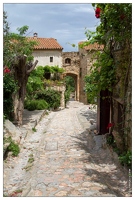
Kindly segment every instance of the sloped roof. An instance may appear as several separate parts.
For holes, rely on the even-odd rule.
[[[103,50],[104,45],[101,45],[97,43],[93,43],[95,44],[89,44],[88,46],[84,46],[83,49],[87,50],[91,50],[89,51],[94,50]],[[78,43],[78,45],[82,44],[87,41],[82,41]]]
[[[29,40],[32,40],[37,42],[39,44],[34,46],[34,50],[44,50],[46,49],[51,50],[55,50],[53,49],[58,50],[62,50],[63,48],[57,41],[56,39],[52,38],[46,38],[32,37],[28,37]]]

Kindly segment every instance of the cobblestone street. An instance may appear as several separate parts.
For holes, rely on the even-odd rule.
[[[14,191],[21,190],[20,196],[27,197],[34,197],[38,196],[47,197],[102,197],[122,197],[129,196],[128,181],[128,172],[119,165],[112,156],[109,149],[102,146],[101,137],[99,137],[100,142],[98,142],[98,136],[94,136],[88,132],[90,123],[89,120],[92,119],[96,120],[96,111],[93,109],[89,109],[89,106],[75,101],[70,101],[68,106],[63,110],[48,113],[50,115],[45,115],[36,127],[36,132],[27,135],[21,143],[21,151],[18,157],[10,158],[4,163],[4,195],[10,196]],[[29,157],[33,157],[34,161],[27,166]],[[95,141],[93,137],[97,137]]]

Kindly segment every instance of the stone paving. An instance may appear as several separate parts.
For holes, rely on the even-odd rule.
[[[39,196],[44,197],[124,197],[129,196],[128,179],[128,172],[120,166],[118,162],[116,162],[108,148],[103,148],[100,139],[100,143],[96,142],[98,137],[89,133],[89,121],[92,117],[96,122],[96,113],[94,109],[89,109],[88,105],[84,105],[81,103],[75,101],[71,101],[66,109],[55,112],[50,112],[49,115],[44,116],[40,122],[36,126],[36,132],[29,133],[25,139],[21,142],[21,151],[18,157],[14,158],[9,157],[7,161],[4,164],[4,196],[11,196],[16,191],[22,191],[17,195],[24,197],[35,197]],[[29,163],[28,161],[31,156],[33,158],[33,162]]]

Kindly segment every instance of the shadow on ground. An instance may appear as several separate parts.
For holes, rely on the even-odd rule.
[[[97,112],[90,110],[88,110],[84,112],[85,111],[83,111],[79,114],[87,119],[88,122],[90,119],[96,119],[97,117]]]
[[[128,171],[126,171],[127,174],[123,174],[126,173],[123,171],[122,173],[122,167],[121,169],[119,165],[114,161],[108,148],[105,149],[101,148],[97,149],[99,150],[95,150],[95,143],[92,137],[88,132],[87,130],[83,132],[78,136],[73,136],[75,139],[76,144],[78,149],[85,150],[86,153],[81,161],[86,164],[86,168],[84,169],[86,172],[86,176],[87,176],[91,177],[91,181],[95,183],[92,183],[97,185],[100,184],[106,186],[108,186],[101,189],[98,191],[101,192],[109,194],[114,194],[118,197],[124,197],[129,191],[128,186]]]

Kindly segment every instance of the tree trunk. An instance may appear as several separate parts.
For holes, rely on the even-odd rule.
[[[14,105],[14,122],[19,126],[23,125],[22,124],[23,119],[24,101],[26,93],[26,87],[30,73],[35,67],[37,65],[38,61],[36,60],[34,64],[31,63],[27,64],[26,61],[27,56],[19,56],[21,57],[17,57],[16,60],[15,64],[13,65],[14,73],[15,80],[16,80],[18,85],[18,89],[14,96],[13,95]]]

